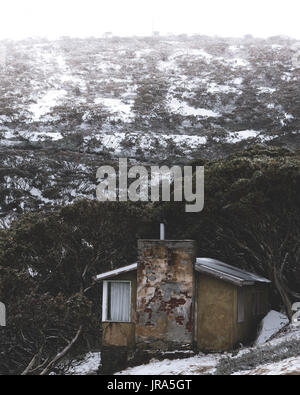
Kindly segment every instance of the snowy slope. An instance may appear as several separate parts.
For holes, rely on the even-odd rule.
[[[95,198],[95,169],[102,164],[114,164],[118,157],[128,157],[139,163],[160,163],[181,164],[198,157],[213,159],[244,148],[251,144],[260,143],[298,147],[300,139],[300,111],[299,70],[294,67],[295,41],[287,38],[274,37],[267,40],[212,38],[204,36],[170,36],[158,38],[145,37],[133,38],[78,39],[64,38],[54,41],[39,39],[0,42],[5,51],[6,57],[0,67],[0,194],[0,219],[8,223],[13,216],[24,211],[72,202],[77,197]],[[23,200],[17,199],[22,194]]]
[[[271,311],[263,322],[264,323],[261,334],[268,330],[271,321],[274,335],[276,326],[277,334],[266,342],[262,344],[251,347],[242,348],[231,353],[222,353],[206,354],[200,353],[195,356],[186,358],[170,360],[171,359],[157,360],[153,359],[150,363],[126,369],[115,374],[117,375],[229,375],[300,375],[300,329],[290,325],[282,326],[281,323],[287,319],[284,315]],[[72,362],[71,366],[66,373],[68,375],[88,375],[97,374],[98,369],[101,361],[101,354],[98,352],[90,352],[82,358]]]
[[[261,365],[254,369],[246,371],[233,373],[236,375],[300,375],[300,357],[295,357],[291,358],[288,358],[276,363]]]
[[[116,374],[119,375],[204,375],[213,374],[216,366],[221,355],[199,355],[199,356],[183,359],[170,360],[154,361],[146,365],[142,365],[134,368],[130,368]]]
[[[289,323],[289,319],[284,315],[278,312],[271,310],[262,321],[260,330],[259,335],[256,340],[255,345],[260,345],[265,343],[274,335],[278,332]]]
[[[147,364],[133,368],[129,368],[115,375],[208,375],[221,374],[244,375],[277,375],[300,374],[300,330],[289,326],[285,330],[270,341],[263,345],[247,348],[240,349],[238,353],[209,354],[209,355],[200,354],[194,357],[183,359],[158,361],[154,360]],[[289,353],[296,354],[291,357],[285,358],[286,349],[289,349]],[[263,361],[265,357],[266,363],[256,364],[256,359]],[[247,365],[256,366],[251,369],[245,369]],[[227,361],[225,370],[223,360]],[[290,346],[295,344],[294,349]],[[274,359],[274,363],[269,361]],[[230,369],[227,368],[229,363]]]

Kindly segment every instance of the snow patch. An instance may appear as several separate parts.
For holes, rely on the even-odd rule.
[[[168,104],[170,109],[173,113],[177,113],[182,115],[185,116],[199,116],[208,118],[209,117],[220,117],[221,115],[211,110],[201,108],[197,108],[190,106],[185,102],[179,100],[175,98],[172,98],[169,102]]]
[[[271,94],[275,92],[276,90],[276,89],[268,87],[259,87],[258,90],[260,94],[266,93],[270,93]]]
[[[273,310],[272,309],[265,317],[262,321],[260,330],[259,335],[255,343],[256,346],[259,345],[266,343],[273,335],[277,333],[285,326],[289,323],[289,319],[284,315],[280,313]]]
[[[108,108],[114,115],[114,116],[118,118],[124,122],[130,122],[134,117],[134,115],[132,111],[132,103],[128,104],[126,104],[119,99],[115,98],[96,98],[94,102],[99,105],[99,104],[104,106]]]
[[[0,124],[7,122],[10,122],[11,121],[10,117],[9,117],[5,115],[1,115],[0,118]]]
[[[152,360],[149,364],[147,364],[132,368],[129,368],[118,373],[115,375],[201,375],[205,375],[213,373],[218,362],[220,358],[220,355],[216,354],[205,355],[198,355],[194,357],[186,358],[182,359],[168,360],[167,359],[160,361],[156,360]]]
[[[261,365],[252,370],[244,371],[240,372],[236,372],[232,375],[269,375],[273,376],[282,375],[300,375],[300,357],[294,357],[286,359],[279,362]]]
[[[237,92],[237,89],[233,87],[231,87],[227,85],[219,85],[215,83],[211,83],[208,87],[207,92],[210,93],[233,93]]]
[[[243,78],[235,78],[232,82],[236,85],[241,85],[243,82]]]
[[[232,143],[236,143],[247,139],[250,138],[257,138],[260,133],[260,131],[248,130],[243,130],[245,131],[235,132],[231,132],[228,141]]]
[[[52,132],[44,133],[46,132],[40,133],[42,132],[24,131],[19,131],[18,134],[23,138],[30,141],[35,142],[48,140],[57,141],[63,139],[63,137],[61,133],[59,132]]]
[[[91,353],[86,354],[83,360],[74,363],[72,367],[70,368],[66,374],[67,375],[84,375],[95,374],[97,371],[100,365],[101,361],[101,354],[98,352],[89,352]]]
[[[167,148],[169,143],[175,144],[179,148],[183,148],[189,151],[196,149],[201,145],[207,144],[207,139],[205,136],[191,135],[182,134],[184,135],[150,133],[134,132],[127,133],[123,132],[116,132],[113,134],[104,133],[100,134],[96,134],[84,138],[85,143],[88,144],[89,140],[93,138],[99,142],[99,147],[95,148],[95,152],[100,151],[104,149],[111,150],[116,154],[120,154],[124,152],[124,149],[131,151],[132,155],[133,155],[138,147],[146,152],[150,150],[157,142],[161,148],[162,147]]]
[[[16,137],[15,134],[16,133],[12,130],[8,130],[4,132],[2,136],[3,136],[4,139],[12,139]]]
[[[40,121],[43,116],[49,113],[51,109],[55,107],[57,104],[59,99],[63,98],[68,93],[64,90],[50,90],[45,94],[43,98],[39,100],[36,104],[33,104],[29,106],[29,111],[33,113],[33,118],[31,119],[35,122],[36,122]]]
[[[244,59],[240,58],[233,58],[233,59],[229,61],[232,62],[235,67],[245,67],[249,66],[249,62]]]

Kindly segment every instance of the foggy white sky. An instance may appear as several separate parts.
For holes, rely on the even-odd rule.
[[[240,36],[249,33],[255,36],[264,37],[280,34],[287,35],[300,39],[300,0],[294,0],[133,0],[0,0],[0,39],[7,38],[15,39],[38,36],[46,36],[50,38],[56,38],[64,35],[80,37],[93,36],[100,36],[107,31],[122,35],[150,35],[153,28],[163,33],[171,32],[176,33],[198,33],[211,35],[234,36]]]

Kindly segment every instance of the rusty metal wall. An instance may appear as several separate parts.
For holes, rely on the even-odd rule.
[[[190,349],[193,343],[194,291],[194,278],[195,246],[194,241],[172,241],[150,240],[138,240],[139,260],[137,274],[137,308],[136,331],[136,344],[138,348],[143,348],[159,350]]]

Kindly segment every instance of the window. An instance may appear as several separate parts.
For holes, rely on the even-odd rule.
[[[245,298],[244,289],[242,288],[238,288],[237,293],[237,319],[238,323],[241,323],[245,321]]]
[[[103,286],[103,301],[102,320],[112,322],[130,322],[131,300],[131,283],[128,281],[104,281]]]
[[[3,326],[3,327],[6,326],[6,309],[5,305],[1,302],[0,303],[0,327]]]

